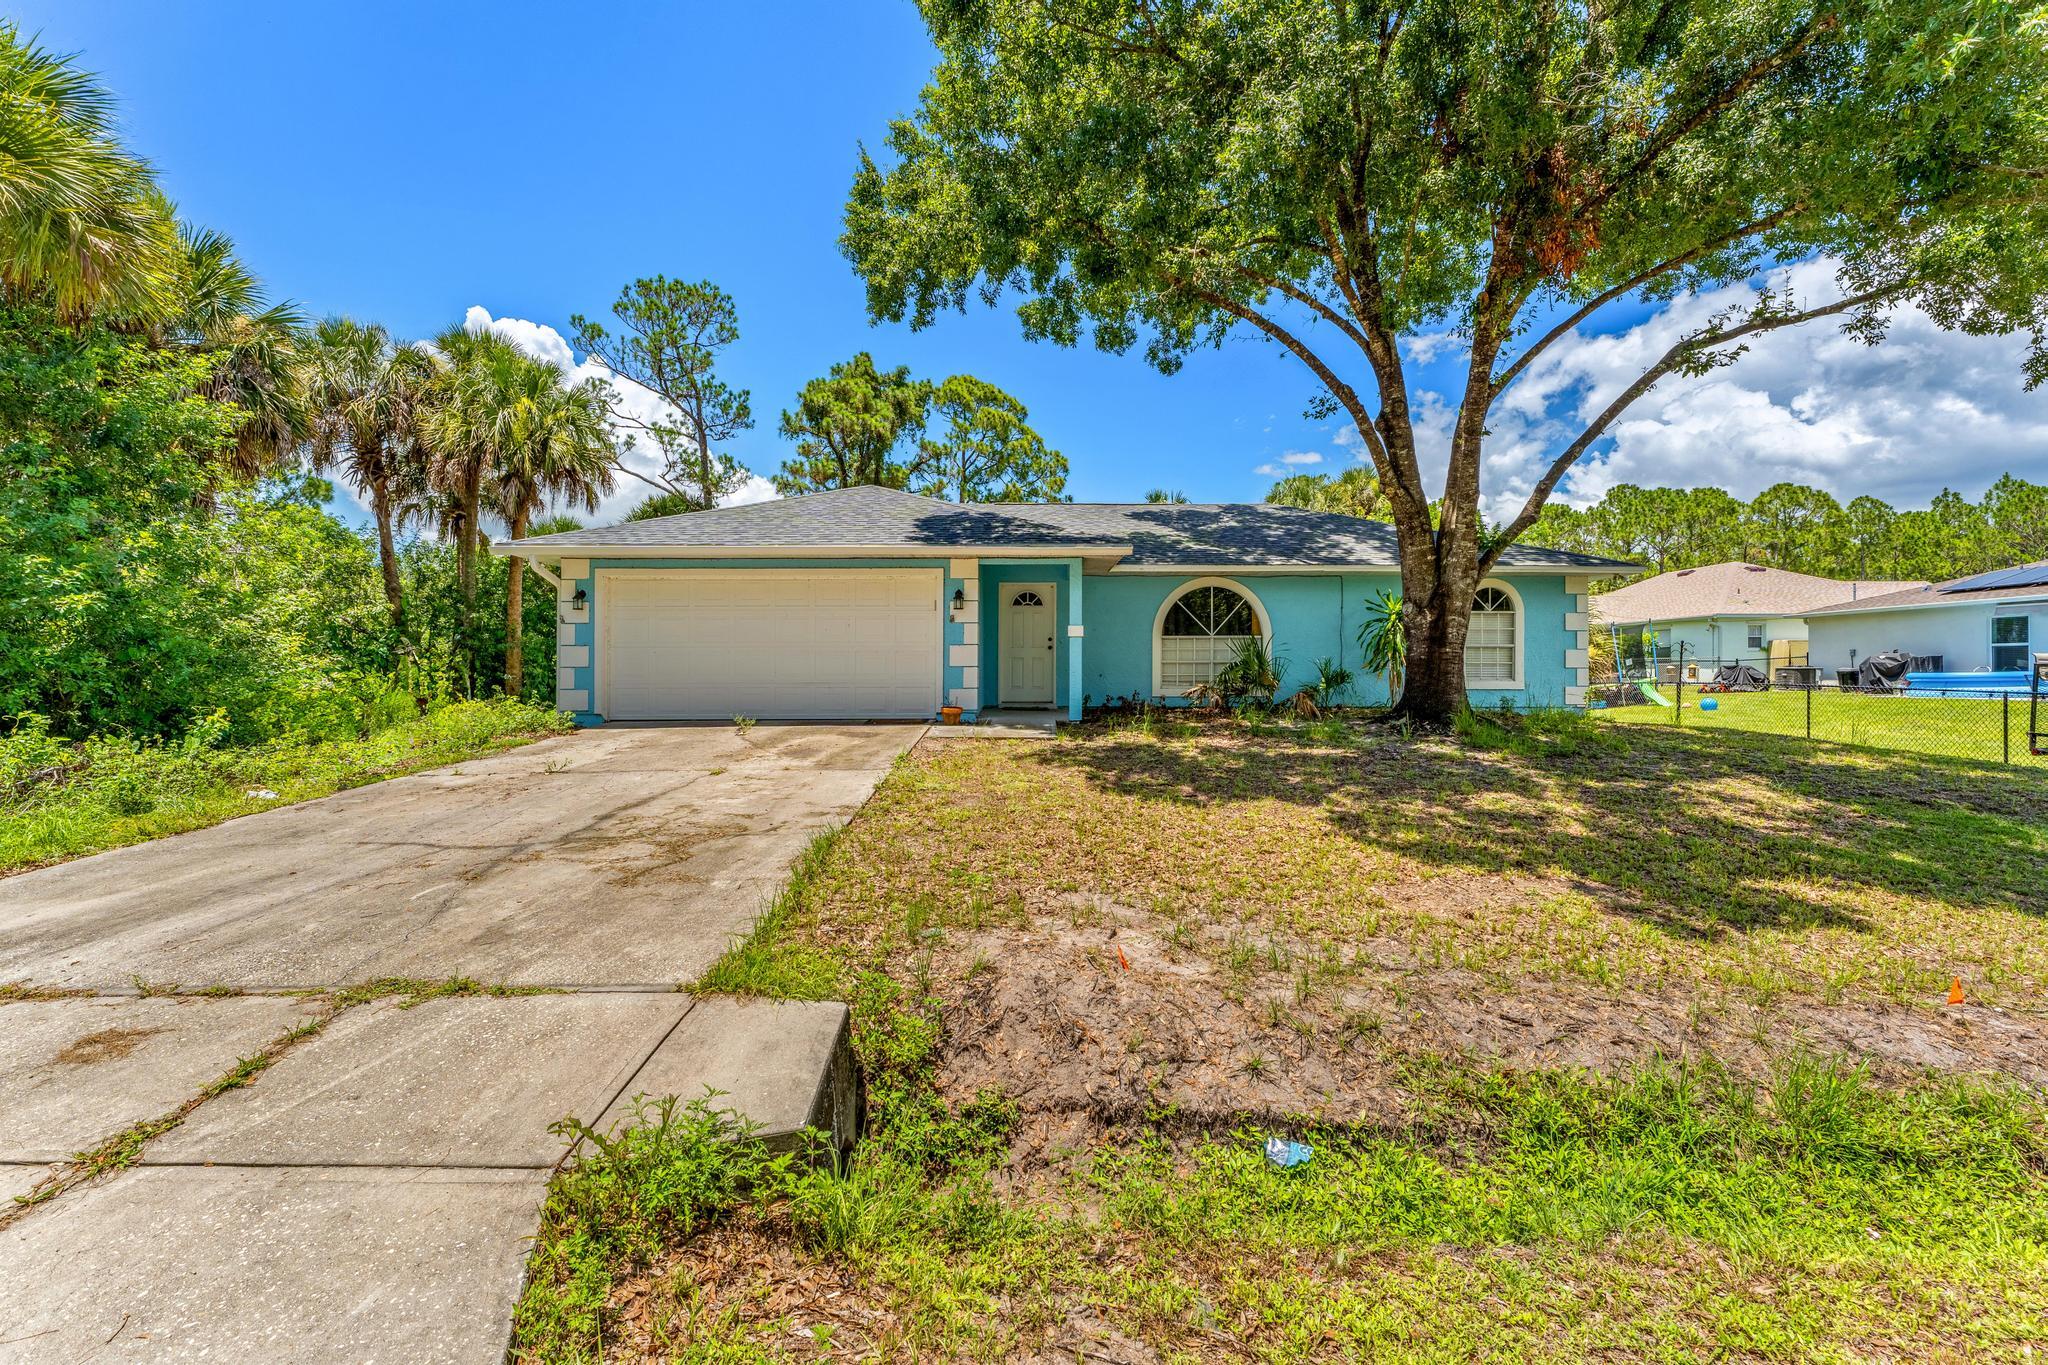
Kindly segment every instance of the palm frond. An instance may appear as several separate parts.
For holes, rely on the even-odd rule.
[[[146,325],[170,317],[177,305],[180,252],[174,216],[147,163],[121,146],[114,133],[112,96],[70,56],[57,54],[21,38],[17,25],[0,22],[0,280],[15,292],[45,298],[67,316],[98,313]]]

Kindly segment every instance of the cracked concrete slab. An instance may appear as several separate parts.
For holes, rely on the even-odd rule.
[[[598,1119],[633,1082],[692,1095],[711,1083],[777,1132],[821,1119],[839,1129],[850,1088],[840,1007],[695,1004],[669,987],[695,977],[747,928],[816,831],[848,820],[923,727],[758,726],[743,735],[728,727],[609,727],[0,881],[0,981],[97,989],[117,997],[0,1005],[0,1134],[14,1133],[18,1152],[65,1154],[180,1104],[319,1005],[292,999],[151,1001],[128,994],[133,979],[249,989],[330,988],[388,976],[575,987],[570,995],[435,998],[407,1011],[388,1001],[347,1010],[244,1087],[209,1099],[142,1152],[143,1165],[68,1190],[0,1227],[0,1365],[16,1360],[502,1360],[524,1256],[550,1168],[564,1146],[546,1127],[565,1113]],[[50,1168],[22,1159],[0,1166],[0,1196],[27,1191]],[[75,1051],[47,1093],[41,1079],[74,1044]]]
[[[134,978],[259,989],[329,986],[388,976],[448,977],[540,985],[668,985],[693,979],[753,920],[805,843],[822,828],[844,822],[925,726],[757,726],[742,735],[730,727],[605,727],[0,880],[0,980],[121,990]]]
[[[142,1120],[153,1119],[182,1103],[247,1057],[319,1012],[318,1003],[286,996],[197,999],[80,997],[0,1005],[0,1162],[59,1162]]]
[[[146,1150],[144,1163],[299,1165],[550,1167],[567,1147],[548,1127],[569,1113],[588,1120],[600,1114],[692,1005],[686,994],[611,993],[441,998],[406,1009],[394,1001],[352,1010],[268,1069],[254,1085],[220,1095]]]
[[[8,1213],[17,1202],[45,1178],[61,1169],[55,1164],[28,1164],[0,1162],[0,1216]]]
[[[547,1176],[542,1171],[164,1167],[132,1170],[64,1194],[0,1233],[0,1362],[392,1361],[497,1364],[504,1356],[525,1253]]]
[[[807,1126],[829,1134],[835,1151],[851,1147],[859,1120],[857,1084],[849,1040],[847,1007],[840,1003],[707,998],[698,1005],[650,1057],[596,1127],[606,1131],[630,1118],[635,1097],[697,1099],[715,1090],[709,1102],[714,1109],[730,1110],[757,1125],[757,1135],[777,1149],[793,1148]]]

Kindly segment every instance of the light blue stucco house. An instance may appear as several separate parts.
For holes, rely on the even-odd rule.
[[[1313,677],[1317,659],[1334,658],[1360,672],[1357,630],[1377,592],[1399,590],[1393,529],[1381,523],[1269,504],[954,504],[882,488],[862,487],[500,543],[492,548],[537,562],[558,593],[558,705],[584,722],[671,719],[932,719],[944,704],[972,715],[999,707],[1054,710],[1078,720],[1086,707],[1132,697],[1174,702],[1230,659],[1245,636],[1262,636],[1285,666],[1286,694]],[[1466,662],[1473,704],[1580,705],[1587,685],[1588,582],[1634,567],[1567,552],[1512,546],[1479,592]],[[1351,701],[1385,702],[1383,681],[1361,675]]]

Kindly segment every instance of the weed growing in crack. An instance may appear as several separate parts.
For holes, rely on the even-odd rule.
[[[562,993],[560,988],[539,986],[485,985],[465,976],[441,979],[388,977],[377,979],[335,992],[332,997],[341,1006],[349,1008],[383,999],[396,999],[400,1009],[410,1009],[432,1000],[454,997],[496,997],[503,998]]]

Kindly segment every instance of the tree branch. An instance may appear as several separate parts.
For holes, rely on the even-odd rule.
[[[639,480],[662,492],[669,493],[681,493],[683,490],[663,480],[650,477],[628,467],[621,458],[614,457],[613,466],[622,473]]]
[[[1382,427],[1370,434],[1361,428],[1361,437],[1371,442],[1376,436],[1386,456],[1386,468],[1381,470],[1383,487],[1391,487],[1390,500],[1398,510],[1404,500],[1413,506],[1426,526],[1428,501],[1414,453],[1404,370],[1397,342],[1383,323],[1384,303],[1376,250],[1369,231],[1358,238],[1360,270],[1353,270],[1353,234],[1344,219],[1348,216],[1340,204],[1336,219],[1318,220],[1336,277],[1368,340],[1367,352],[1380,391]]]
[[[1681,339],[1611,402],[1551,464],[1515,518],[1494,538],[1479,562],[1481,577],[1491,570],[1504,550],[1537,520],[1540,510],[1564,475],[1633,402],[1686,360],[1751,335],[1773,331],[1833,315],[1899,295],[1911,285],[1907,282],[1877,287],[1823,306],[1791,314],[1758,316],[1743,325],[1724,330],[1711,326]]]
[[[1188,289],[1193,296],[1215,308],[1252,325],[1293,352],[1317,377],[1345,408],[1373,451],[1376,464],[1385,459],[1385,451],[1376,432],[1369,431],[1371,422],[1356,391],[1346,382],[1314,351],[1289,331],[1253,309],[1225,295],[1201,288],[1190,281],[1168,279]]]
[[[1727,85],[1716,91],[1688,115],[1662,125],[1633,163],[1577,209],[1572,216],[1580,220],[1597,210],[1640,176],[1646,173],[1665,153],[1692,132],[1706,125],[1756,85],[1794,60],[1823,33],[1837,27],[1840,21],[1831,13],[1821,13],[1786,47],[1756,62]]]
[[[1184,56],[1169,43],[1162,41],[1148,15],[1141,15],[1151,41],[1143,44],[1134,43],[1110,33],[1076,22],[1063,6],[1050,0],[1041,0],[1040,7],[1047,19],[1057,27],[1065,28],[1101,44],[1113,53],[1126,56],[1145,56],[1163,58],[1183,67],[1187,64]]]
[[[1701,257],[1773,227],[1798,211],[1801,205],[1794,204],[1740,226],[1716,239],[1702,243],[1687,251],[1649,268],[1594,297],[1552,328],[1526,350],[1490,383],[1489,407],[1535,358],[1607,304],[1632,292],[1650,281],[1693,262]]]
[[[1269,276],[1241,265],[1231,265],[1231,269],[1245,279],[1281,294],[1303,305],[1336,327],[1370,356],[1371,346],[1366,336],[1353,322],[1313,294],[1287,281]]]

